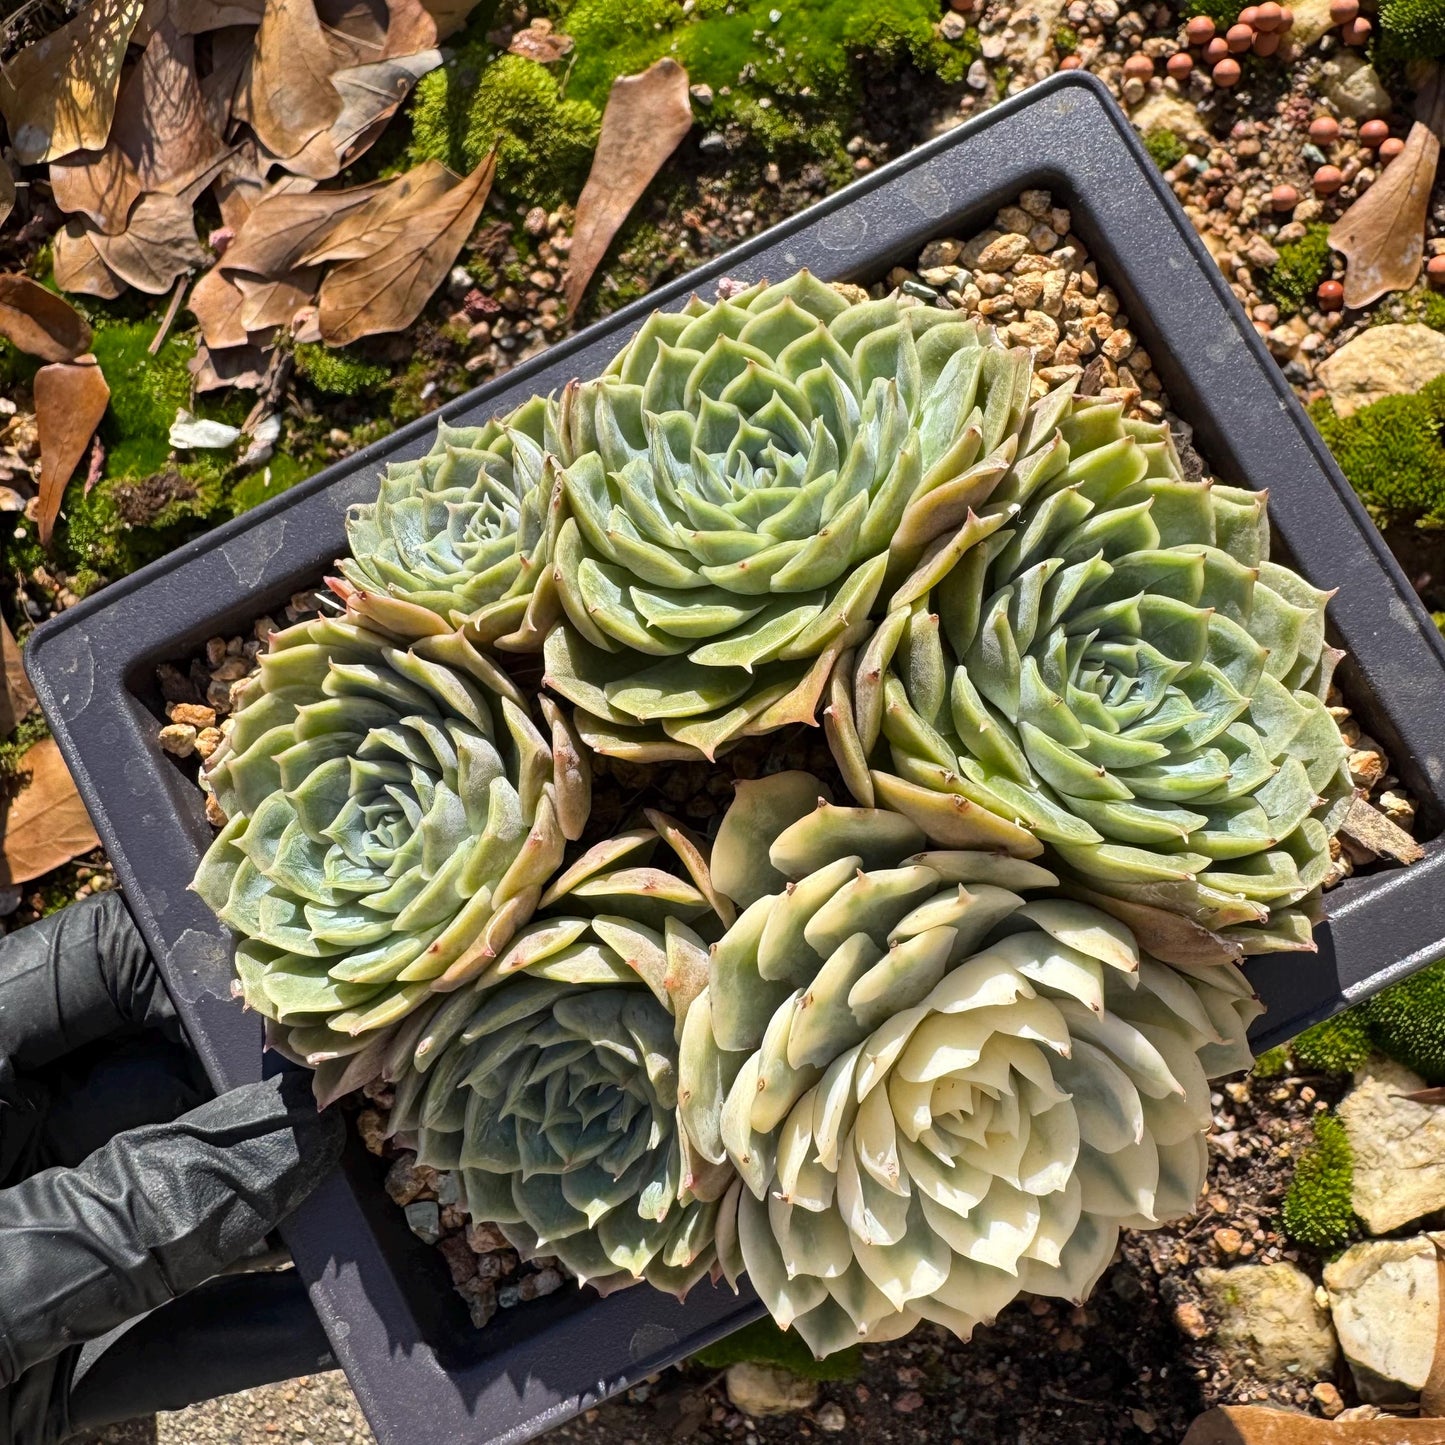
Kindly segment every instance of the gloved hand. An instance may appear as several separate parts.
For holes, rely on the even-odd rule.
[[[336,1114],[318,1114],[306,1077],[292,1072],[241,1088],[168,1121],[164,1111],[187,1092],[172,1067],[160,1069],[161,1088],[119,1091],[126,1125],[152,1118],[115,1136],[73,1167],[57,1164],[9,1183],[23,1165],[63,1154],[46,1126],[52,1114],[66,1111],[55,1081],[78,1055],[119,1046],[122,1056],[147,1029],[178,1040],[176,1014],[119,895],[106,893],[0,941],[0,1185],[0,1274],[0,1445],[49,1445],[70,1433],[69,1392],[81,1341],[90,1340],[191,1290],[249,1252],[319,1183],[339,1158],[343,1129]]]

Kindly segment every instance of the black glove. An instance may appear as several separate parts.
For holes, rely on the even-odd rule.
[[[232,1091],[170,1122],[148,1122],[108,1140],[74,1168],[49,1167],[0,1191],[0,1442],[41,1445],[64,1438],[70,1429],[69,1392],[80,1351],[75,1347],[174,1300],[248,1253],[318,1184],[338,1159],[344,1130],[336,1114],[319,1115],[305,1074],[289,1073]],[[118,895],[102,895],[0,942],[0,1157],[43,1156],[57,1150],[48,1119],[62,1103],[50,1072],[91,1049],[119,1047],[123,1061],[147,1028],[178,1039],[176,1015]],[[130,1119],[174,1095],[164,1089],[125,1100]],[[114,1065],[114,1053],[100,1059],[101,1068]]]

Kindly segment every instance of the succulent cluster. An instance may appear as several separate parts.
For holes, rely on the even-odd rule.
[[[607,372],[479,428],[443,428],[430,454],[389,468],[376,501],[352,508],[336,591],[344,613],[279,633],[205,778],[227,818],[194,885],[238,936],[237,993],[266,1018],[270,1043],[315,1068],[322,1103],[380,1077],[396,1085],[390,1128],[428,1164],[458,1172],[469,1212],[604,1290],[640,1279],[681,1295],[702,1276],[749,1277],[771,1311],[821,1354],[933,1319],[964,1335],[1024,1290],[1082,1298],[1109,1260],[1120,1227],[1150,1227],[1190,1209],[1202,1181],[1209,1078],[1245,1066],[1256,1000],[1235,963],[1246,953],[1306,946],[1338,804],[1349,796],[1341,740],[1322,701],[1335,655],[1324,642],[1324,595],[1269,559],[1263,497],[1185,476],[1167,433],[1036,379],[1030,354],[947,312],[897,299],[859,302],[805,274],[649,318]],[[821,722],[849,799],[804,772],[744,781],[711,846],[662,814],[567,857],[588,823],[592,753],[643,763],[721,757],[746,736]],[[545,692],[529,699],[502,664],[540,652]]]

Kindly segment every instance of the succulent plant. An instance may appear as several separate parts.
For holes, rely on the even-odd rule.
[[[812,721],[831,667],[842,651],[867,635],[871,615],[910,605],[997,522],[982,521],[972,513],[1012,464],[1043,440],[1052,410],[1030,411],[1031,354],[1004,348],[975,322],[894,298],[850,304],[834,289],[802,271],[778,285],[759,284],[709,306],[695,299],[681,313],[654,313],[599,380],[569,386],[556,403],[549,431],[557,438],[567,513],[552,558],[566,621],[546,639],[547,683],[576,706],[578,732],[595,750],[642,761],[714,756],[739,738]]]
[[[350,556],[340,562],[340,570],[356,590],[352,611],[364,620],[403,637],[442,636],[464,625],[471,640],[510,650],[536,650],[559,612],[549,563],[559,514],[559,483],[547,431],[547,402],[535,397],[507,416],[480,427],[455,428],[441,423],[433,450],[420,458],[387,465],[376,502],[352,505],[346,518]]]
[[[680,1295],[715,1264],[714,1224],[732,1168],[710,1165],[693,1154],[678,1121],[676,1037],[688,1007],[707,979],[707,943],[735,913],[709,884],[705,851],[671,819],[649,813],[654,827],[631,830],[594,847],[550,884],[536,915],[465,989],[434,1003],[403,1026],[390,1043],[384,1073],[398,1085],[389,1128],[415,1145],[421,1163],[459,1171],[469,1213],[496,1224],[523,1255],[554,1254],[581,1279],[604,1290],[641,1279]],[[690,878],[648,864],[646,853],[658,843],[656,828],[682,853]]]
[[[899,813],[819,802],[816,778],[787,772],[740,786],[713,847],[713,882],[745,908],[711,954],[707,983],[686,1014],[678,1057],[683,1124],[700,1156],[738,1169],[716,1222],[720,1265],[733,1281],[743,1269],[780,1326],[795,1326],[819,1357],[863,1338],[890,1339],[928,1318],[965,1337],[1022,1291],[1082,1300],[1110,1260],[1121,1227],[1150,1227],[1191,1210],[1205,1177],[1210,1077],[1248,1065],[1247,1023],[1261,1011],[1240,971],[1228,961],[1178,971],[1142,954],[1128,928],[1092,906],[1054,895],[1026,902],[1019,890],[1052,889],[1056,878],[1040,865],[993,851],[925,850],[923,830]]]
[[[238,991],[269,1021],[272,1043],[313,1066],[355,1056],[434,991],[454,989],[481,971],[531,913],[563,855],[564,839],[579,837],[589,809],[590,785],[586,760],[557,709],[550,704],[551,740],[535,727],[515,686],[460,632],[425,637],[406,646],[348,616],[307,621],[275,634],[228,737],[207,763],[207,779],[228,821],[205,856],[192,886],[237,935]],[[329,1067],[317,1084],[324,1096],[336,1067]]]
[[[1007,523],[970,550],[932,589],[892,609],[863,647],[838,661],[825,718],[833,752],[857,800],[902,811],[945,846],[988,846],[1036,857],[1044,845],[1072,891],[1128,921],[1155,954],[1170,960],[1308,947],[1332,831],[1352,792],[1338,730],[1323,701],[1338,654],[1325,643],[1325,594],[1270,558],[1265,496],[1185,476],[1165,428],[1123,420],[1118,402],[1073,400],[1060,414],[1057,429],[999,484],[984,510]]]

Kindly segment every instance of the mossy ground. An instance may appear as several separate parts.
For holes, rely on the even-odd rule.
[[[1343,1123],[1334,1114],[1320,1114],[1314,1120],[1314,1141],[1300,1160],[1282,1207],[1283,1228],[1291,1239],[1323,1253],[1333,1252],[1347,1243],[1356,1226],[1352,1202],[1353,1155]]]
[[[1341,419],[1326,399],[1314,404],[1310,410],[1315,423],[1349,481],[1379,523],[1429,529],[1445,528],[1445,379],[1438,377],[1417,394],[1386,397]]]
[[[1329,270],[1331,253],[1328,241],[1329,226],[1315,222],[1309,226],[1304,237],[1279,247],[1279,260],[1271,269],[1264,284],[1264,290],[1283,315],[1293,315],[1309,303],[1321,281],[1325,279]]]

